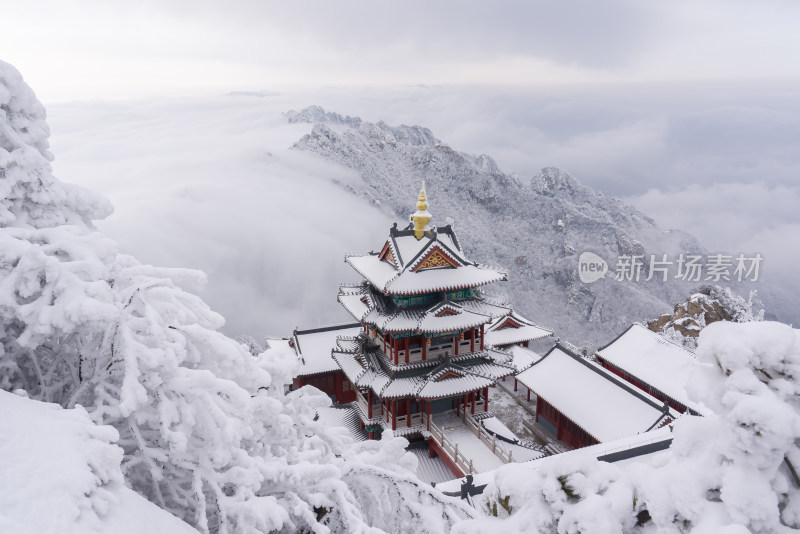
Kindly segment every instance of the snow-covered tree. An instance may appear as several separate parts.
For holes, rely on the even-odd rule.
[[[316,409],[331,402],[323,393],[309,387],[283,395],[297,364],[292,353],[276,347],[255,358],[245,346],[217,332],[224,320],[190,291],[203,285],[204,274],[189,270],[153,268],[119,252],[116,243],[96,230],[91,221],[112,213],[107,201],[79,188],[63,184],[52,176],[44,110],[14,67],[0,62],[0,353],[0,388],[25,391],[31,397],[86,411],[96,423],[115,427],[123,450],[121,466],[127,485],[204,532],[247,534],[270,532],[376,532],[402,525],[418,530],[432,513],[438,517],[427,531],[444,532],[470,512],[413,477],[413,458],[402,450],[408,442],[400,437],[353,448],[343,434],[316,421]],[[394,499],[392,508],[361,510],[372,501],[367,488],[381,491]]]

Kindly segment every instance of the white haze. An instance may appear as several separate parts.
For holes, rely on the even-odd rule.
[[[334,298],[339,281],[356,277],[342,261],[344,252],[379,248],[392,221],[384,213],[333,183],[360,180],[354,173],[289,149],[311,126],[287,124],[281,112],[314,104],[371,121],[424,125],[453,149],[491,155],[504,171],[515,172],[524,183],[543,166],[559,166],[598,191],[625,198],[666,228],[680,228],[696,235],[708,249],[734,254],[760,252],[764,257],[764,274],[774,282],[794,285],[795,239],[800,229],[798,174],[800,154],[792,140],[800,138],[800,105],[795,93],[784,87],[764,85],[731,89],[721,85],[684,84],[666,88],[654,85],[522,89],[462,87],[400,87],[377,90],[333,88],[310,92],[272,93],[209,98],[51,104],[48,108],[57,177],[84,185],[109,196],[117,212],[99,225],[143,261],[161,265],[196,267],[209,273],[210,281],[204,297],[227,318],[230,334],[287,335],[294,326],[308,327],[349,320]],[[442,220],[449,214],[436,212],[436,200],[432,199],[433,214]],[[411,211],[416,191],[408,191]]]
[[[335,302],[338,283],[352,276],[343,261],[345,251],[366,248],[380,241],[390,220],[331,181],[335,179],[345,183],[359,179],[355,174],[287,149],[307,128],[287,125],[270,101],[250,98],[223,97],[203,101],[154,101],[131,103],[90,103],[51,107],[50,118],[54,135],[55,169],[59,177],[105,194],[115,206],[116,213],[98,226],[118,239],[124,249],[146,262],[158,265],[190,267],[204,270],[211,278],[203,298],[227,318],[229,334],[286,335],[297,325],[309,327],[348,319]]]

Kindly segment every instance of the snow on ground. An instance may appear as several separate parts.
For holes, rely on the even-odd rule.
[[[111,534],[182,534],[197,533],[193,528],[147,501],[123,485],[120,465],[122,450],[114,444],[119,434],[109,426],[96,426],[81,407],[65,410],[56,405],[32,400],[0,390],[0,531],[4,534],[92,534],[96,533]]]
[[[504,464],[464,423],[455,413],[450,413],[442,416],[437,416],[435,422],[442,430],[446,438],[453,444],[458,444],[458,449],[466,458],[471,459],[476,470],[479,472],[495,469]]]
[[[526,420],[534,422],[535,402],[536,396],[532,395],[532,401],[528,402],[526,398],[526,387],[520,384],[519,389],[515,397],[500,386],[489,388],[489,409],[496,417],[501,422],[521,441],[541,444],[545,444],[540,440],[522,423]],[[508,380],[503,384],[513,391],[513,378]],[[526,406],[530,408],[530,412],[521,406]]]
[[[546,454],[542,450],[525,447],[511,443],[502,442],[498,441],[499,445],[512,453],[512,457],[514,461],[521,462],[528,461],[540,458]],[[493,433],[511,440],[518,440],[517,436],[512,432],[499,420],[495,417],[490,417],[485,419],[481,420],[481,424],[488,430]]]

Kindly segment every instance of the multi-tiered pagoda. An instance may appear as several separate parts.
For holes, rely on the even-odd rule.
[[[362,255],[348,255],[345,259],[365,280],[359,285],[341,285],[338,300],[363,326],[358,336],[340,336],[332,356],[356,390],[356,403],[361,421],[372,439],[381,429],[390,428],[397,434],[407,435],[429,431],[433,415],[454,409],[457,413],[480,414],[489,410],[488,389],[496,379],[513,374],[516,369],[511,363],[484,349],[484,326],[511,313],[511,309],[483,295],[479,287],[508,278],[505,272],[468,261],[452,226],[432,227],[423,185],[411,224],[400,230],[394,225],[380,251]]]

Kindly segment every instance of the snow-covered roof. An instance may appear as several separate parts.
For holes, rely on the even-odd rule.
[[[647,431],[657,427],[667,418],[674,419],[675,415],[654,398],[624,382],[594,362],[578,356],[557,343],[550,351],[528,369],[516,376],[518,380],[599,441],[604,442]]]
[[[493,348],[488,350],[496,361],[512,365],[519,372],[523,371],[531,367],[534,363],[542,358],[541,355],[527,348],[515,345],[513,345],[503,350]]]
[[[523,317],[516,312],[512,312],[509,316],[497,318],[486,330],[485,335],[485,344],[489,346],[498,347],[526,342],[551,336],[553,336],[553,331],[537,325]]]
[[[383,332],[407,332],[436,333],[467,329],[488,323],[494,319],[508,315],[511,311],[509,308],[489,302],[481,298],[455,301],[447,300],[438,300],[425,307],[415,307],[403,308],[396,305],[391,300],[367,285],[358,286],[341,286],[338,300],[359,321],[373,325]]]
[[[391,253],[373,253],[362,255],[347,255],[344,260],[380,291],[387,294],[409,295],[481,286],[494,282],[507,279],[507,272],[477,264],[467,260],[461,249],[454,231],[450,226],[441,227],[425,233],[422,239],[417,240],[410,225],[406,230],[398,230],[395,224],[383,249]]]
[[[360,284],[355,286],[347,285],[340,286],[339,293],[337,298],[340,304],[358,321],[362,321],[369,311],[375,307],[375,303],[371,300],[371,293],[364,285]]]
[[[318,421],[328,427],[340,427],[345,429],[351,438],[355,441],[365,441],[368,437],[367,432],[360,427],[360,419],[358,414],[352,406],[329,406],[327,407],[321,407],[317,408]]]
[[[356,387],[372,389],[381,398],[398,398],[412,396],[419,398],[433,399],[458,395],[488,387],[498,378],[511,374],[515,371],[510,365],[494,362],[484,352],[479,358],[457,363],[450,359],[442,358],[424,363],[428,366],[414,369],[414,374],[396,372],[386,363],[373,354],[361,352],[353,352],[339,349],[333,351],[333,358],[348,378]]]
[[[298,371],[298,376],[305,376],[336,371],[340,368],[331,356],[331,351],[337,347],[337,336],[354,336],[358,334],[361,328],[361,324],[345,324],[312,329],[294,331],[291,341],[300,363],[300,367]]]
[[[634,324],[606,346],[596,352],[599,357],[654,387],[675,400],[702,414],[706,410],[691,401],[686,391],[686,385],[693,368],[697,365],[693,353],[639,324]]]

